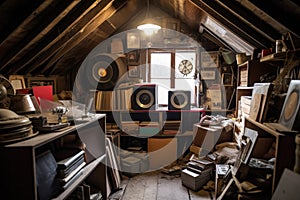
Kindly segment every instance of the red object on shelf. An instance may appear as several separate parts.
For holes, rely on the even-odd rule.
[[[45,99],[51,101],[53,101],[53,86],[49,85],[47,86],[36,86],[32,87],[34,96],[35,96],[38,102],[39,105],[40,103],[39,98]]]

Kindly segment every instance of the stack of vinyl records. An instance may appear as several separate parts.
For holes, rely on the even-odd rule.
[[[84,159],[84,154],[85,152],[83,150],[73,156],[67,158],[58,162],[57,163],[57,175],[61,186],[63,190],[64,189],[68,188],[82,173],[82,169],[85,165],[86,163]]]
[[[32,127],[31,121],[26,117],[25,116],[21,116],[10,110],[6,109],[0,109],[0,143],[6,143],[15,142],[26,139],[30,138],[38,134],[36,131],[34,134]]]

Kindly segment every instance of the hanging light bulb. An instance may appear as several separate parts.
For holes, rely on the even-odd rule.
[[[141,25],[137,26],[137,29],[144,31],[145,34],[148,35],[152,35],[152,34],[157,32],[160,28],[161,30],[161,26],[158,25],[154,23],[154,20],[149,17],[149,10],[150,6],[149,4],[149,0],[147,0],[147,7],[146,18]]]

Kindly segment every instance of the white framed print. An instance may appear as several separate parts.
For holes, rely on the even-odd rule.
[[[140,36],[138,32],[128,32],[127,35],[127,48],[130,49],[139,49],[140,47]]]
[[[128,77],[131,78],[139,78],[140,76],[140,71],[139,66],[128,66]]]
[[[210,52],[201,52],[201,64],[202,68],[217,68],[219,65],[218,51],[212,51]]]
[[[216,76],[215,71],[213,70],[205,70],[201,71],[201,78],[204,80],[215,80]]]

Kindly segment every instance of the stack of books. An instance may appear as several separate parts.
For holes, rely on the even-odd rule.
[[[85,160],[84,159],[84,153],[86,153],[82,150],[73,156],[67,158],[63,160],[57,162],[57,175],[61,188],[65,190],[67,188],[82,174],[82,169],[86,164]]]
[[[187,187],[195,191],[196,191],[202,188],[211,178],[214,165],[214,162],[210,160],[205,157],[201,158],[197,157],[194,155],[192,155],[184,170],[182,170],[181,176],[182,184]]]
[[[131,108],[131,97],[134,91],[132,86],[128,86],[126,87],[120,87],[116,88],[116,89],[113,94],[113,99],[114,109],[121,110],[130,110]]]
[[[248,86],[248,73],[247,68],[240,68],[240,81],[239,86]]]
[[[251,107],[252,96],[241,96],[241,106],[242,116],[247,117],[249,117],[250,113]]]
[[[113,95],[113,91],[97,91],[95,95],[95,107],[96,111],[109,111],[113,110],[114,106],[112,102]]]

